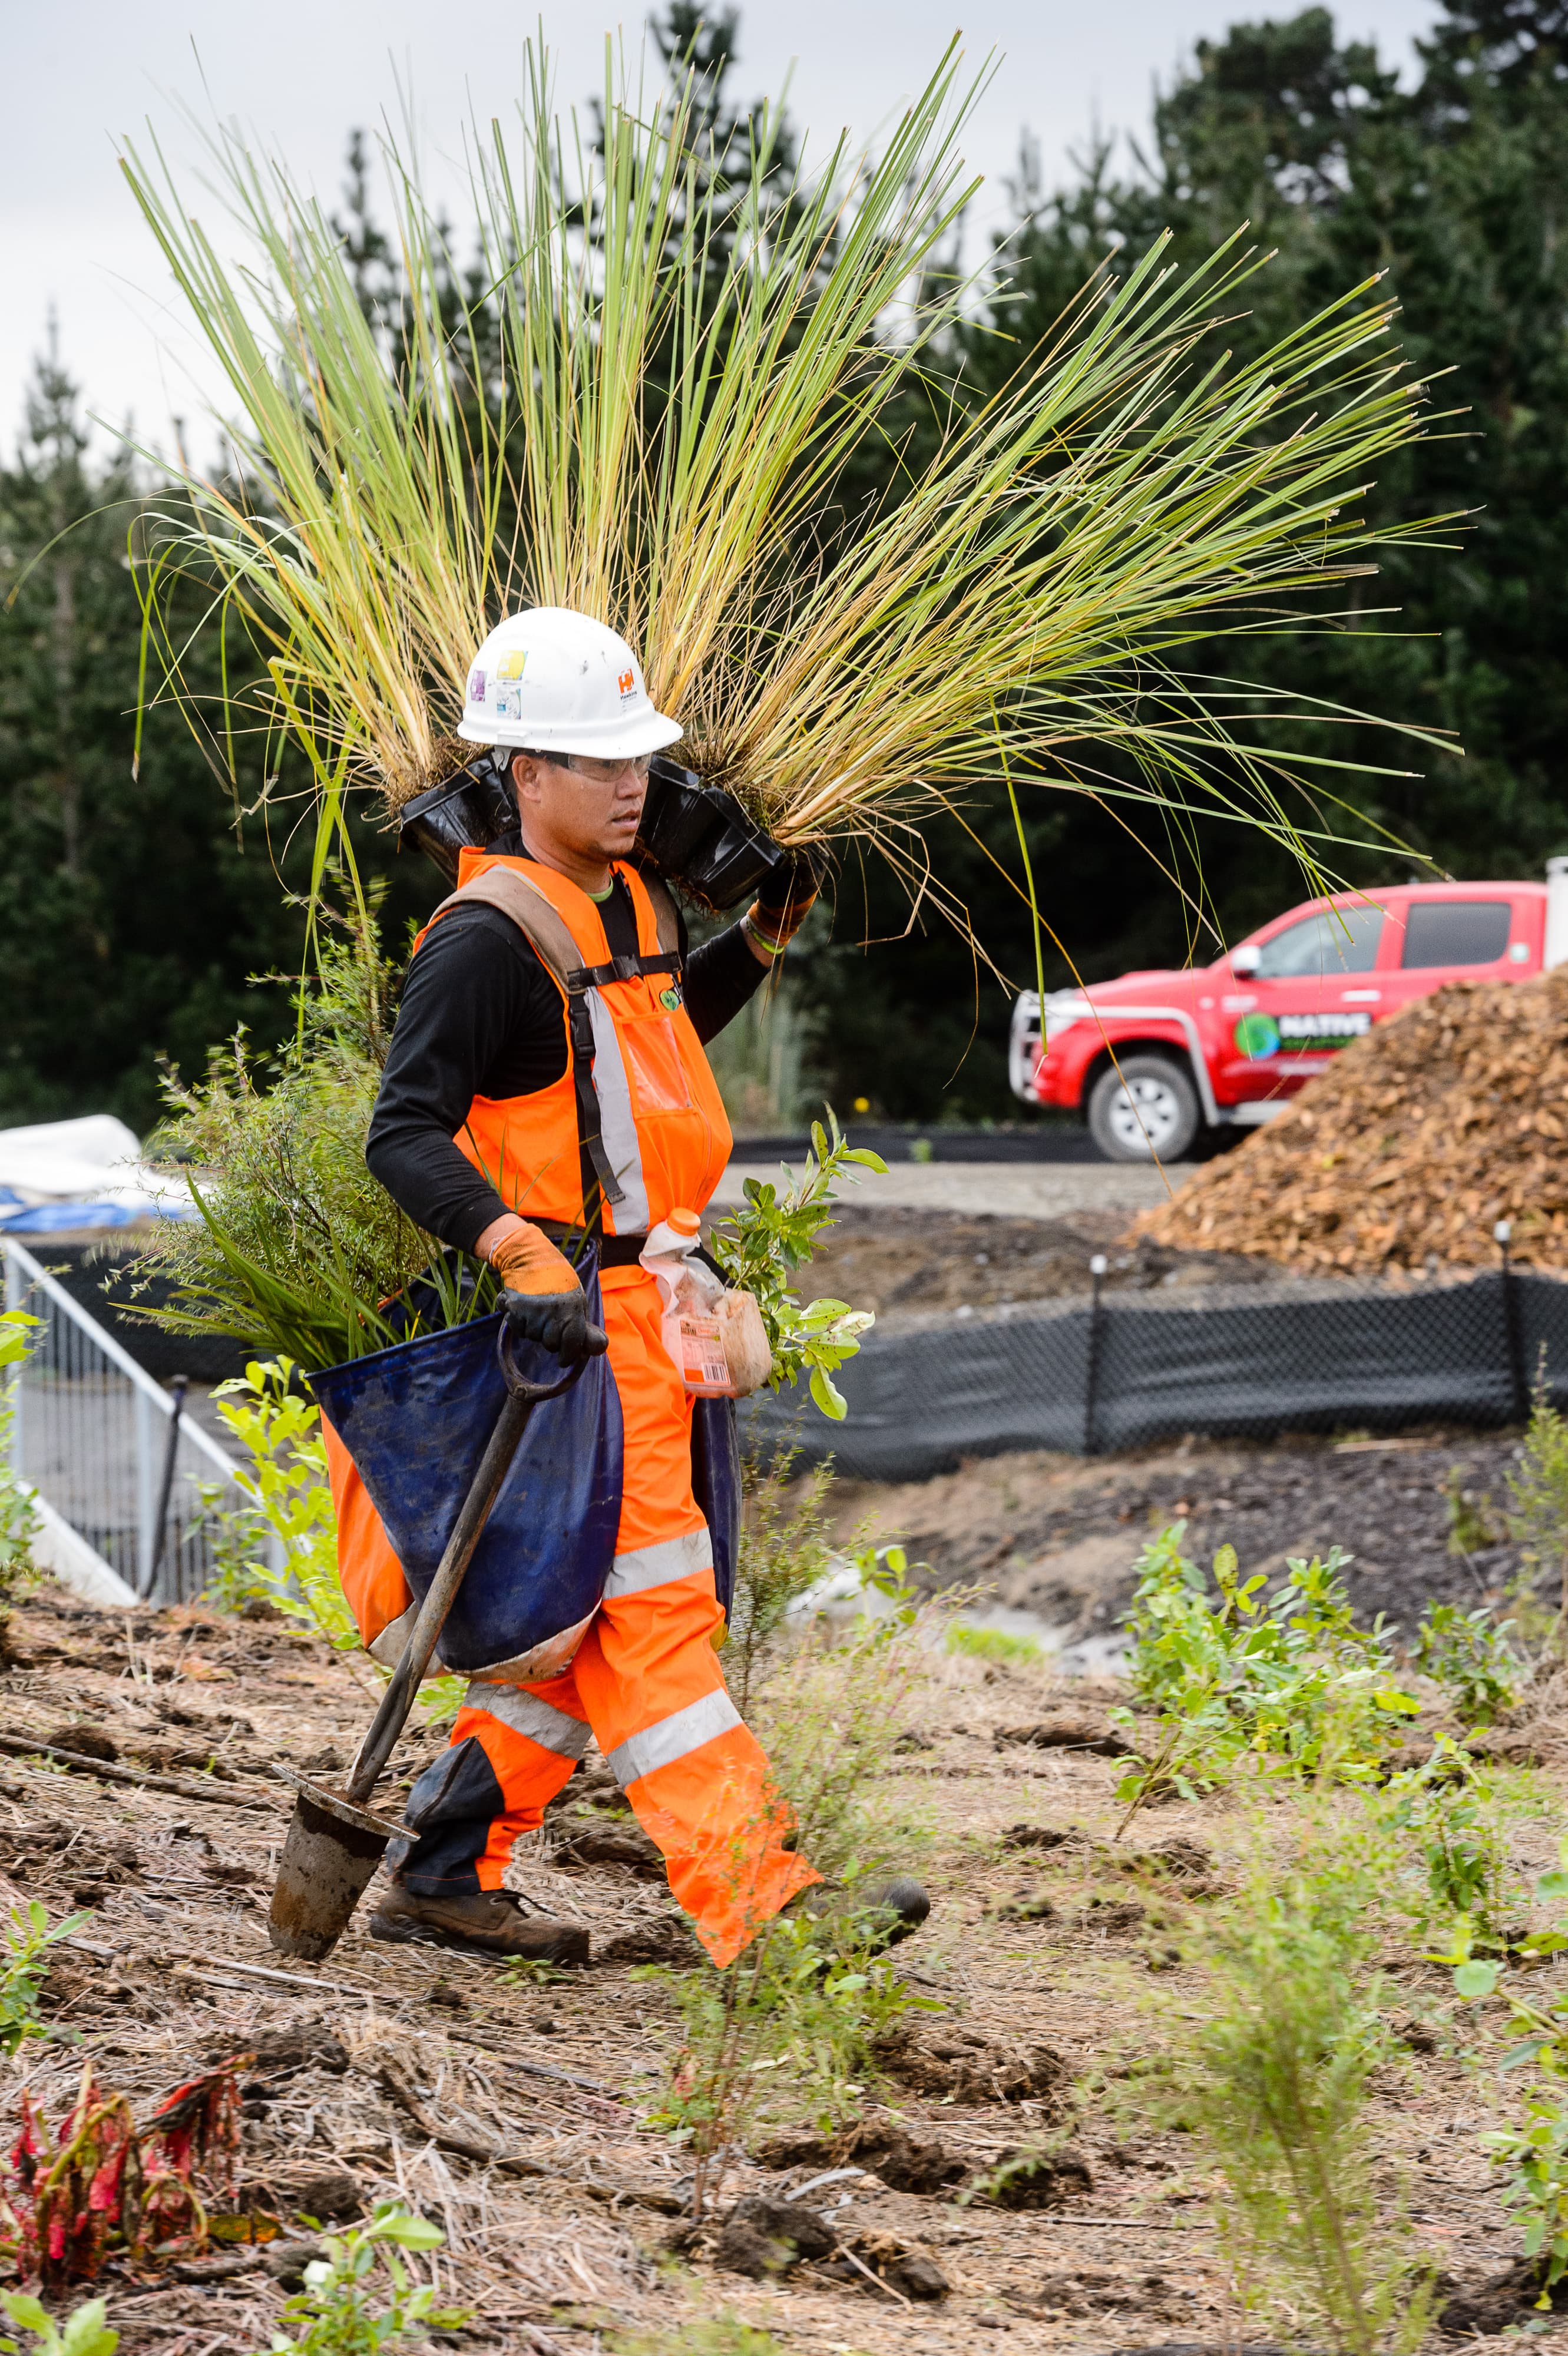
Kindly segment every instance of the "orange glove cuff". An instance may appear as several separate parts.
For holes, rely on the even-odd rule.
[[[526,1223],[496,1244],[489,1256],[489,1266],[508,1290],[525,1295],[556,1295],[582,1291],[580,1281],[570,1262],[538,1228]]]

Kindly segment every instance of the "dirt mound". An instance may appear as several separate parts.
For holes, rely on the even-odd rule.
[[[1280,1117],[1231,1154],[1197,1173],[1173,1201],[1136,1219],[1131,1235],[1176,1248],[1218,1248],[1262,1256],[1304,1273],[1329,1274],[1493,1264],[1495,1222],[1510,1219],[1514,1258],[1541,1269],[1568,1273],[1568,968],[1525,985],[1453,983],[1414,1002],[1345,1051]]]

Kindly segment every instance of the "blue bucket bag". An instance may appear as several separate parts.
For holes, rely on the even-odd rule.
[[[588,1360],[569,1390],[534,1408],[446,1622],[436,1650],[446,1669],[467,1675],[505,1669],[519,1677],[545,1678],[565,1668],[601,1600],[614,1555],[620,1513],[623,1441],[620,1403],[607,1356]],[[310,1376],[311,1390],[355,1463],[417,1601],[423,1601],[507,1396],[497,1348],[504,1319],[498,1313],[413,1339]],[[560,1376],[553,1355],[519,1340],[513,1344],[520,1371],[530,1379],[548,1383]],[[596,1262],[579,1268],[593,1322],[602,1322]]]

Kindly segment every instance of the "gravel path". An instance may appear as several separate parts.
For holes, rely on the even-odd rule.
[[[1135,1211],[1159,1203],[1185,1183],[1199,1164],[1172,1164],[1165,1172],[1126,1164],[1041,1165],[953,1162],[894,1165],[884,1177],[868,1173],[848,1198],[869,1209],[896,1206],[1050,1219],[1081,1209]],[[780,1165],[731,1162],[713,1199],[715,1206],[740,1203],[746,1178],[777,1183]]]

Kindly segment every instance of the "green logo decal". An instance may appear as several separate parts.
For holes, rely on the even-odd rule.
[[[682,1002],[681,991],[678,988],[672,987],[665,990],[661,992],[660,1001],[663,1007],[671,1012],[678,1010]]]
[[[1281,1043],[1279,1027],[1273,1017],[1265,1013],[1253,1012],[1243,1015],[1236,1023],[1233,1034],[1236,1048],[1250,1060],[1266,1059],[1278,1052]]]

